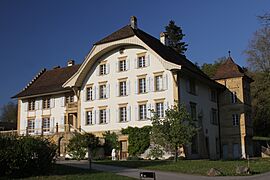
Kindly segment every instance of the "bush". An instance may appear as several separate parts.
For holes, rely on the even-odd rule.
[[[0,171],[0,176],[9,176],[20,177],[32,175],[36,175],[43,174],[49,171],[53,163],[53,159],[56,153],[56,146],[48,141],[40,138],[26,137],[4,136],[0,136],[0,162],[1,166]]]
[[[111,156],[112,149],[114,149],[119,150],[119,146],[118,137],[116,133],[115,132],[111,133],[109,132],[111,131],[106,131],[103,135],[105,142],[103,146],[104,146],[105,154],[107,156]]]
[[[130,156],[138,156],[143,153],[145,152],[150,145],[150,136],[149,134],[151,130],[151,126],[145,126],[141,128],[135,127],[129,127],[125,129],[122,129],[122,134],[128,134],[128,140],[129,144],[128,148],[128,152]]]

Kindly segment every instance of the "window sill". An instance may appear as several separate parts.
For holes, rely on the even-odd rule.
[[[119,123],[128,123],[130,121],[119,121]]]
[[[117,97],[127,97],[129,95],[120,95]]]
[[[128,70],[119,71],[121,70],[117,71],[119,73],[123,72],[127,72]]]
[[[143,92],[141,93],[136,93],[139,95],[147,94],[149,92]]]
[[[94,124],[85,124],[85,126],[92,126],[96,124]]]

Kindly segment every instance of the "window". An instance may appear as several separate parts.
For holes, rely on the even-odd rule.
[[[138,68],[141,68],[146,66],[146,63],[145,56],[141,56],[139,57],[138,58]]]
[[[66,104],[74,102],[74,94],[72,93],[68,94],[65,96],[65,102]]]
[[[88,101],[92,101],[93,99],[93,87],[87,87],[86,90],[86,100]]]
[[[93,119],[93,112],[91,111],[87,111],[86,114],[86,125],[93,125],[94,124]]]
[[[139,93],[146,93],[146,78],[140,78],[139,81]]]
[[[99,91],[100,99],[105,99],[106,97],[106,85],[104,84],[99,86],[99,90],[100,92]]]
[[[100,110],[99,111],[100,115],[99,120],[100,118],[100,124],[102,124],[106,123],[106,109],[102,109]]]
[[[197,116],[196,107],[196,103],[190,102],[190,113],[191,117],[193,120],[197,120]]]
[[[44,118],[42,119],[43,127],[43,132],[49,132],[50,128],[50,118],[46,117],[48,118]]]
[[[198,138],[197,133],[196,135],[192,137],[191,152],[193,154],[197,154],[198,152]]]
[[[159,102],[157,103],[156,104],[156,111],[157,115],[159,118],[163,118],[164,116],[164,106],[163,102]]]
[[[212,89],[211,90],[211,101],[216,102],[217,102],[217,94],[216,90]]]
[[[219,124],[218,123],[217,110],[212,108],[211,111],[211,123],[215,125]]]
[[[105,75],[106,73],[106,64],[100,64],[99,69],[99,75]]]
[[[231,99],[232,103],[236,103],[237,101],[237,93],[235,91],[231,93]]]
[[[147,111],[146,104],[140,104],[139,107],[139,120],[143,120],[147,119]]]
[[[35,120],[33,119],[29,119],[27,124],[28,128],[28,133],[34,133],[35,125]]]
[[[127,120],[127,108],[125,107],[120,107],[119,110],[120,115],[119,113],[120,116],[120,122],[126,122]]]
[[[35,110],[35,100],[34,99],[30,99],[28,102],[28,110],[30,111]]]
[[[159,76],[155,76],[155,90],[157,91],[161,91],[163,89],[162,84],[163,79],[162,75],[157,75]]]
[[[50,98],[49,97],[45,97],[45,99],[44,97],[42,103],[43,101],[42,105],[42,108],[45,109],[49,109],[50,107]]]
[[[120,60],[119,63],[119,72],[124,71],[128,70],[126,68],[126,60]]]
[[[126,81],[123,81],[119,82],[119,90],[120,94],[118,95],[122,96],[126,96],[127,95],[126,90]]]
[[[196,87],[195,80],[194,79],[190,79],[189,82],[189,92],[192,94],[196,94]]]
[[[233,114],[232,117],[233,122],[233,126],[239,126],[239,123],[240,119],[239,114]]]

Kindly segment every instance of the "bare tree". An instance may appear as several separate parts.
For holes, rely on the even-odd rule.
[[[13,103],[14,102],[10,102],[2,106],[1,111],[0,120],[4,122],[14,122],[14,124],[17,120],[17,104]]]

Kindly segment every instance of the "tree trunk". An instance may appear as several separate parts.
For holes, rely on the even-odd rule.
[[[179,147],[175,146],[175,154],[174,161],[177,162],[178,158],[178,148]]]
[[[90,171],[92,168],[92,161],[91,150],[89,146],[88,148],[88,155],[89,167]]]

